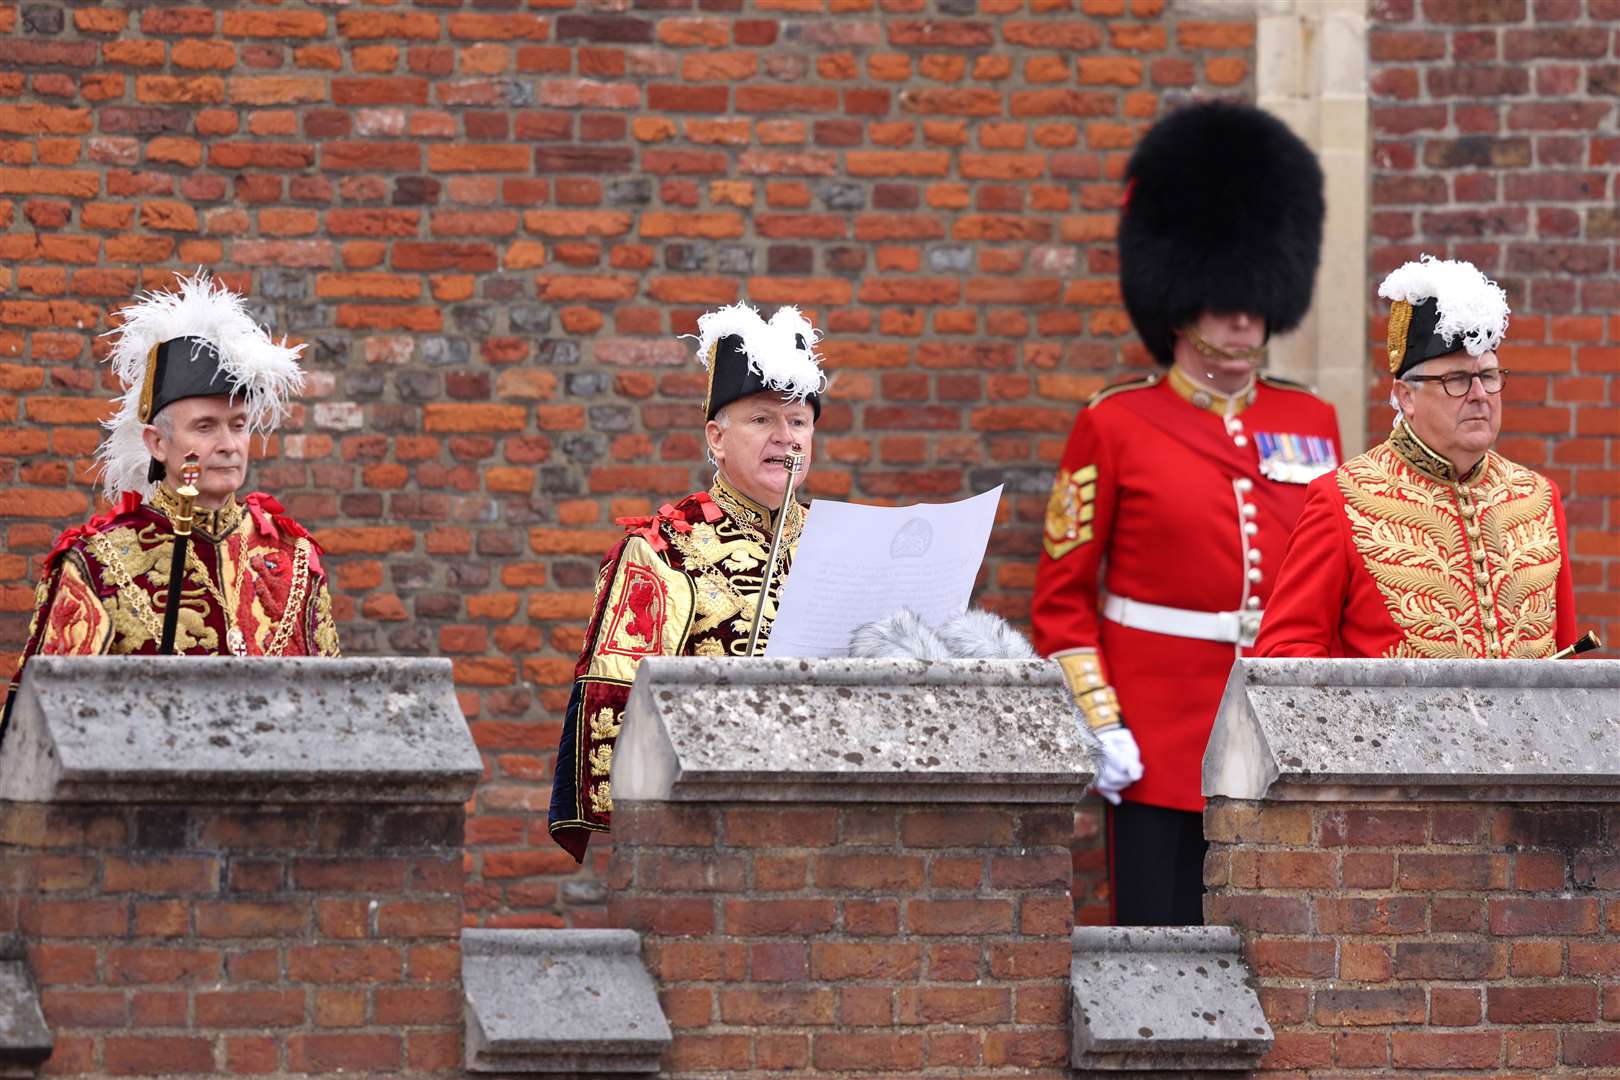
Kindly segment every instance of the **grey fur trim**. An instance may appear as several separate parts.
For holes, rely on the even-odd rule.
[[[1001,616],[975,607],[939,627],[936,632],[953,657],[968,659],[989,658],[1002,659],[1041,659],[1025,637]]]
[[[851,636],[850,656],[864,658],[940,660],[949,659],[952,655],[934,631],[925,625],[917,615],[909,609],[901,608],[886,618],[858,627]]]

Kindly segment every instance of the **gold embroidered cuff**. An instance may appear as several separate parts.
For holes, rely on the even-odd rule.
[[[1120,710],[1115,690],[1106,682],[1100,660],[1095,650],[1087,649],[1058,654],[1053,657],[1063,671],[1076,703],[1091,730],[1098,731],[1121,726]]]

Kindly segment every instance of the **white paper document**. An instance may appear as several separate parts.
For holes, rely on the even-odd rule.
[[[956,503],[886,507],[813,500],[765,651],[771,657],[847,656],[853,630],[907,607],[933,627],[965,611],[988,541],[1003,488],[999,487]]]

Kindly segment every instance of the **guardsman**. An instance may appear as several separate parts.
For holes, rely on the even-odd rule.
[[[1425,257],[1396,269],[1381,284],[1378,295],[1392,302],[1386,345],[1396,419],[1389,439],[1310,484],[1305,509],[1291,539],[1259,646],[1263,655],[1280,657],[1545,658],[1575,643],[1576,625],[1567,528],[1558,489],[1548,478],[1504,458],[1493,449],[1502,424],[1501,392],[1507,377],[1497,353],[1508,327],[1507,295],[1470,263]]]
[[[1321,172],[1313,153],[1276,118],[1249,106],[1209,102],[1183,107],[1165,117],[1146,134],[1128,163],[1119,237],[1122,295],[1134,325],[1161,372],[1101,391],[1076,418],[1049,501],[1033,606],[1035,645],[1063,667],[1078,705],[1104,748],[1095,787],[1108,802],[1112,898],[1119,925],[1184,925],[1202,922],[1202,757],[1233,659],[1252,650],[1287,537],[1304,504],[1306,483],[1339,464],[1340,446],[1334,409],[1302,387],[1259,372],[1269,336],[1296,327],[1310,305],[1324,214]]]
[[[704,434],[716,477],[710,489],[661,506],[650,518],[620,520],[628,531],[601,562],[593,611],[576,668],[557,757],[549,819],[551,836],[581,862],[592,832],[607,832],[611,822],[610,762],[639,660],[649,656],[746,656],[757,614],[762,641],[766,639],[805,519],[805,508],[788,496],[790,454],[803,458],[792,485],[796,487],[811,462],[813,434],[826,381],[815,352],[817,333],[795,308],[780,308],[767,323],[747,304],[736,304],[700,317],[697,359],[708,371]],[[774,536],[782,538],[769,583],[765,581]]]
[[[247,477],[253,434],[274,431],[303,382],[297,347],[276,341],[248,314],[242,298],[201,271],[179,279],[175,291],[149,294],[121,310],[109,360],[125,391],[96,456],[111,509],[61,534],[45,561],[26,647],[7,694],[7,717],[28,658],[35,655],[153,655],[162,651],[166,620],[176,655],[337,656],[339,648],[320,548],[273,496],[257,492],[236,498]],[[198,467],[189,538],[177,538],[176,520],[184,521],[179,470],[189,457]],[[180,574],[174,575],[175,550],[181,550]]]

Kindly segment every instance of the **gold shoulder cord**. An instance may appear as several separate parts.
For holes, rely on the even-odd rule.
[[[293,579],[284,610],[271,643],[264,653],[268,656],[279,656],[290,642],[292,634],[298,623],[309,581],[309,540],[301,537],[296,541],[294,558]]]
[[[162,624],[154,609],[149,596],[135,584],[116,549],[103,533],[92,533],[87,538],[88,546],[113,578],[120,596],[136,618],[155,640],[162,640]]]

